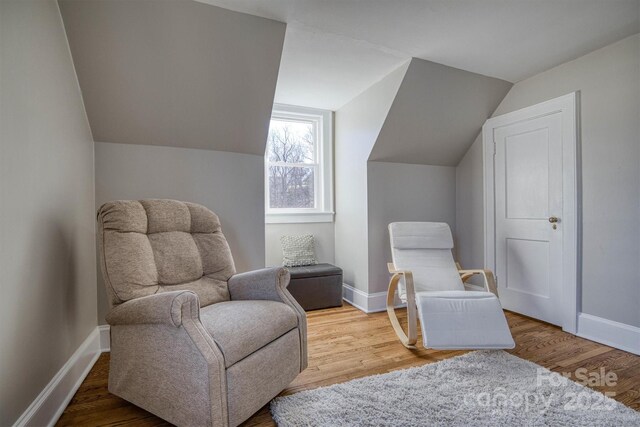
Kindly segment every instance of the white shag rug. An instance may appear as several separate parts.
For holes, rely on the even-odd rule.
[[[501,351],[476,351],[432,364],[354,380],[344,383],[301,392],[288,396],[278,397],[271,402],[271,414],[280,427],[297,426],[474,426],[640,426],[640,413],[619,403],[614,400],[538,365]]]

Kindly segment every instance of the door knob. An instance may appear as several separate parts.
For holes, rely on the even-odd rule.
[[[555,217],[556,216],[553,216],[549,217],[548,221],[553,224],[559,222],[559,218]]]

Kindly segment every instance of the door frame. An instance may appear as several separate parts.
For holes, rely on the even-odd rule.
[[[482,133],[483,139],[484,223],[484,258],[485,266],[495,272],[496,268],[495,189],[495,174],[494,170],[495,152],[494,130],[508,125],[557,113],[562,113],[562,143],[563,205],[561,215],[563,229],[562,294],[562,330],[573,334],[577,333],[577,319],[580,308],[580,265],[581,261],[580,242],[581,205],[579,139],[580,135],[579,108],[579,92],[573,92],[566,95],[495,117],[488,119],[483,126]]]

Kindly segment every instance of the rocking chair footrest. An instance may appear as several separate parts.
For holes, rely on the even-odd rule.
[[[424,346],[428,348],[441,349],[512,349],[515,345],[499,301],[496,296],[488,292],[460,291],[442,291],[440,292],[416,292],[416,304],[423,334]]]

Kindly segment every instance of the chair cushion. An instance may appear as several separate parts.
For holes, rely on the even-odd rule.
[[[413,280],[415,292],[426,291],[464,291],[464,287],[450,250],[430,249],[409,250],[401,249],[394,249],[394,266],[399,269],[410,270],[413,274]],[[399,289],[399,295],[402,300],[406,302],[406,291],[403,280],[400,284]]]
[[[444,223],[422,222],[400,222],[389,224],[392,257],[395,268],[402,270],[408,270],[412,272],[415,292],[424,291],[435,291],[464,290],[464,286],[461,280],[454,260],[451,253],[453,245],[453,238],[448,224]],[[404,281],[399,284],[399,295],[402,301],[406,301],[406,291]]]
[[[228,367],[248,356],[298,326],[298,320],[296,314],[292,308],[281,302],[262,300],[254,300],[250,301],[230,301],[217,303],[200,309],[201,322],[223,353],[225,360],[225,366]]]
[[[424,347],[438,349],[494,349],[513,348],[515,345],[499,301],[495,295],[489,292],[467,291],[442,291],[438,292],[418,292],[415,297],[422,330]]]
[[[396,222],[389,224],[389,230],[392,248],[397,249],[453,249],[453,237],[448,223],[424,222]]]

